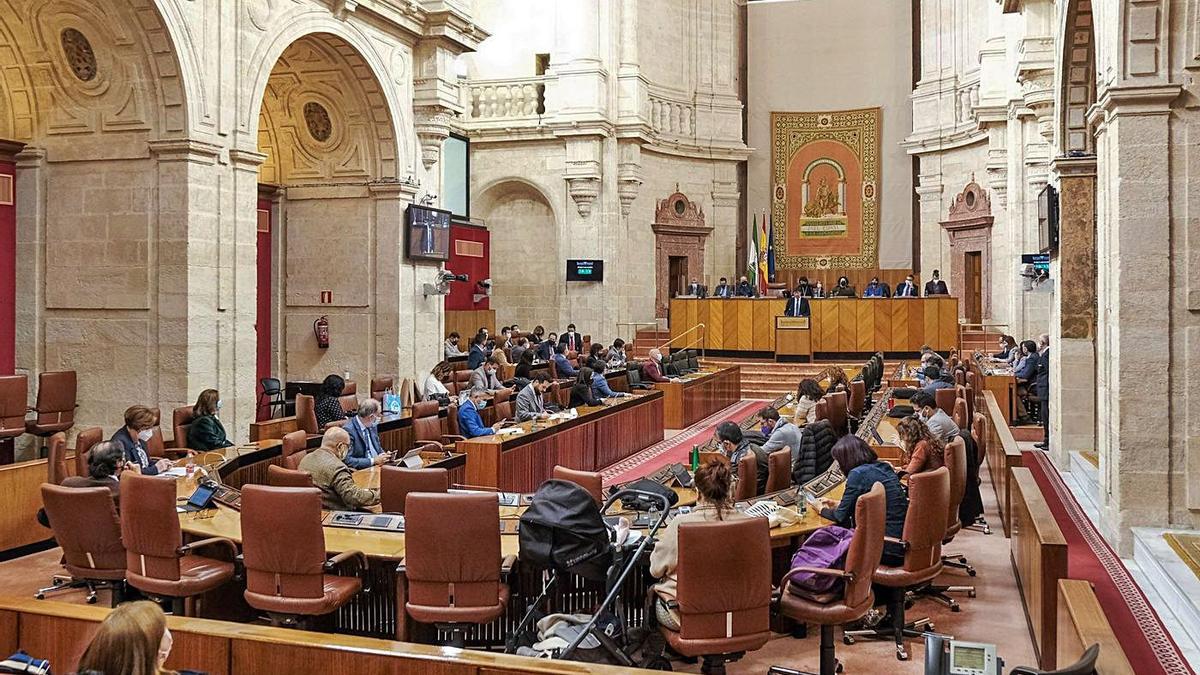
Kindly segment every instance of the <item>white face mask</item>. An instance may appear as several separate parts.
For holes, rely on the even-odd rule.
[[[486,399],[480,399],[482,400],[475,401],[474,404],[477,410],[483,409],[486,405]]]
[[[152,437],[153,433],[153,429],[145,429],[138,432],[137,436],[139,440],[143,442],[147,442]]]
[[[218,400],[216,404],[217,411],[218,409],[219,411],[222,407],[223,403],[221,400]]]

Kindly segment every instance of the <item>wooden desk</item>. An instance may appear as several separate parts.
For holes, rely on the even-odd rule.
[[[505,491],[530,492],[550,476],[555,464],[579,470],[593,471],[625,458],[663,439],[663,394],[657,390],[648,393],[616,400],[613,404],[595,408],[579,408],[579,418],[553,423],[541,423],[536,431],[529,422],[516,425],[525,431],[519,435],[484,436],[457,442],[456,451],[467,454],[467,484],[494,487]]]
[[[775,356],[788,356],[805,357],[810,360],[812,353],[811,342],[810,317],[797,317],[775,316]]]
[[[1029,468],[1016,467],[1011,470],[1011,483],[1013,495],[1010,550],[1013,569],[1026,611],[1026,615],[1039,665],[1043,670],[1054,670],[1057,651],[1057,589],[1059,580],[1067,577],[1067,543]]]
[[[45,458],[0,466],[0,552],[50,540],[53,536],[51,530],[43,527],[36,521],[36,513],[42,506],[40,487],[48,478],[48,463]],[[67,465],[73,474],[74,463],[72,451]]]
[[[958,347],[958,299],[953,297],[941,297],[879,299],[873,298],[812,299],[810,323],[811,350],[813,354],[873,353],[879,351],[890,353],[918,351],[924,343],[943,353]],[[670,301],[671,337],[675,339],[700,322],[706,325],[703,344],[705,349],[729,352],[778,352],[774,318],[784,313],[787,300],[780,298],[689,299],[677,298]]]
[[[982,411],[988,418],[989,440],[987,444],[987,464],[995,493],[1004,531],[1007,536],[1011,536],[1012,497],[1010,483],[1010,469],[1024,465],[1022,455],[992,392],[983,391],[986,409]]]
[[[1136,672],[1130,664],[1099,603],[1090,582],[1082,580],[1059,579],[1057,591],[1057,667],[1062,668],[1076,662],[1083,651],[1095,643],[1100,643],[1099,657],[1095,667],[1097,675],[1132,675]]]
[[[740,366],[732,366],[718,370],[697,373],[686,376],[679,382],[666,382],[654,383],[654,388],[663,392],[663,427],[669,429],[684,429],[698,421],[741,400]]]

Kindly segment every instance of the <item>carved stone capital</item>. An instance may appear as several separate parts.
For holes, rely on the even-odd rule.
[[[448,109],[438,106],[425,106],[414,109],[414,128],[421,145],[421,153],[423,166],[428,171],[437,163],[440,157],[441,145],[449,135],[453,113]]]
[[[567,177],[568,193],[575,202],[580,216],[587,218],[590,214],[593,203],[599,195],[601,185],[599,177]]]

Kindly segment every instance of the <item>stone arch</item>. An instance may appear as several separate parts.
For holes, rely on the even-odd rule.
[[[503,188],[510,184],[520,184],[539,194],[542,200],[546,202],[553,214],[556,222],[560,222],[561,214],[554,197],[553,192],[537,181],[525,177],[507,176],[492,180],[484,184],[476,191],[478,196],[474,198],[472,211],[481,214],[486,212],[494,202],[504,192]]]
[[[1056,71],[1058,79],[1057,101],[1058,105],[1057,134],[1060,154],[1081,153],[1087,155],[1095,155],[1095,140],[1094,129],[1088,118],[1089,109],[1097,101],[1097,85],[1096,34],[1091,0],[1071,0],[1061,14]]]
[[[239,124],[248,137],[262,143],[263,108],[270,93],[268,89],[282,58],[297,45],[320,51],[349,76],[342,86],[358,89],[363,116],[375,127],[375,144],[379,150],[378,162],[372,173],[374,179],[401,178],[412,176],[415,158],[411,154],[415,144],[411,139],[411,121],[405,113],[401,95],[409,86],[398,72],[389,80],[389,69],[362,30],[351,22],[335,20],[325,9],[304,8],[270,20],[271,24],[282,27],[277,33],[259,42],[248,62],[259,64],[259,69],[249,81],[247,100],[251,102]],[[270,110],[265,121],[274,121]],[[398,55],[393,55],[393,63],[402,60]],[[327,81],[326,94],[333,84]]]
[[[558,215],[546,192],[534,183],[523,178],[505,178],[492,182],[483,188],[472,209],[473,214],[483,219],[490,231],[491,261],[542,261],[534,273],[529,265],[495,264],[491,266],[492,289],[491,306],[505,322],[532,326],[539,323],[556,322],[559,313],[561,284],[557,284],[563,273],[559,266],[560,233]]]

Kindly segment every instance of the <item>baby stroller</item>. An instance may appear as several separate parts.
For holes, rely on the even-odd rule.
[[[541,591],[506,642],[506,652],[515,653],[519,639],[527,638],[533,618],[562,575],[573,574],[591,581],[604,581],[604,597],[581,627],[572,631],[573,639],[556,657],[567,660],[588,637],[619,664],[631,667],[635,665],[627,650],[628,646],[625,630],[615,631],[616,638],[597,627],[603,616],[607,623],[615,614],[613,607],[624,582],[666,519],[670,504],[664,496],[638,490],[624,489],[610,495],[601,507],[585,489],[570,481],[551,479],[541,485],[520,520],[519,540],[521,565],[548,572]],[[614,502],[624,497],[633,498],[644,504],[654,504],[660,513],[637,543],[619,546],[613,543],[614,531],[602,516]]]

